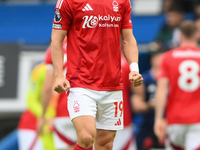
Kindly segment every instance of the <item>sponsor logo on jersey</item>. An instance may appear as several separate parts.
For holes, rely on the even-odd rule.
[[[119,5],[117,1],[115,0],[114,0],[112,4],[113,6],[113,11],[118,12],[118,8],[119,10],[118,5]]]
[[[122,19],[119,17],[109,15],[105,16],[100,15],[96,16],[90,15],[92,16],[84,16],[83,18],[84,22],[82,26],[82,28],[94,28],[98,25],[100,27],[119,27],[119,25],[118,24],[114,24],[114,22],[118,22]],[[105,23],[100,23],[103,21]],[[110,23],[107,23],[108,22]]]
[[[91,6],[87,3],[86,6],[81,10],[84,11],[92,11],[93,10]]]
[[[98,20],[97,16],[89,16],[91,17],[87,16],[84,16],[83,18],[84,22],[82,27],[84,28],[88,27],[89,28],[93,28],[97,26],[99,18]]]
[[[57,24],[53,23],[53,28],[61,29],[62,27],[62,25],[61,24]]]
[[[58,9],[56,9],[54,18],[55,22],[60,22],[62,18]]]
[[[76,113],[80,111],[80,103],[79,105],[78,100],[74,101],[74,105],[73,106],[75,114]]]

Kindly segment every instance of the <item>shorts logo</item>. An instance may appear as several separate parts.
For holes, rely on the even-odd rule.
[[[75,114],[76,113],[80,111],[80,105],[77,100],[75,102],[74,100],[74,105],[73,106]]]
[[[55,22],[60,22],[62,18],[58,9],[57,8],[55,14],[54,18]]]
[[[118,2],[114,0],[112,4],[113,6],[113,11],[118,12],[118,8],[119,10],[118,5],[119,5]]]
[[[116,124],[115,122],[115,126],[120,126],[121,125],[121,121],[120,118],[117,122]]]

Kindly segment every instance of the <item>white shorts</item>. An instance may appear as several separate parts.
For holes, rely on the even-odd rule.
[[[122,90],[114,91],[97,91],[89,89],[83,88],[71,88],[70,91],[68,98],[68,108],[70,115],[71,120],[76,117],[87,115],[88,116],[93,116],[96,120],[96,128],[98,129],[113,130],[118,130],[123,129],[123,101]]]
[[[192,150],[196,150],[200,149],[200,124],[184,125],[177,124],[175,125],[169,125],[167,128],[167,137],[165,143],[166,150],[171,150],[178,149]]]
[[[123,130],[117,131],[114,141],[113,148],[113,150],[137,150],[136,145],[135,138],[134,140],[133,133],[133,127],[134,126],[130,125],[126,127],[125,126]]]
[[[68,147],[76,144],[77,140],[76,130],[75,129],[72,122],[71,121],[69,117],[56,117],[54,120],[54,129],[55,133],[54,131],[53,135],[55,147],[57,149],[67,149]]]
[[[44,150],[44,148],[42,142],[38,137],[37,139],[37,135],[36,131],[32,130],[24,129],[18,129],[18,138],[19,150]]]

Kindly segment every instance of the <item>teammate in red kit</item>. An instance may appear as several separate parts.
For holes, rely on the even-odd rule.
[[[53,136],[54,138],[55,148],[58,150],[72,150],[77,140],[76,131],[70,119],[69,114],[67,107],[67,97],[66,93],[61,93],[59,97],[56,112],[56,116],[54,120],[54,132]],[[54,71],[51,56],[51,51],[50,47],[49,47],[46,52],[44,62],[50,67],[48,68],[52,68],[52,72]],[[67,55],[66,50],[67,44],[67,40],[66,38],[63,42],[63,54],[64,52],[63,68],[64,74],[66,74],[67,64]],[[43,102],[43,116],[41,119],[41,124],[38,125],[38,130],[41,130],[43,126],[44,119],[44,115],[49,102],[48,100],[44,101]],[[53,73],[49,73],[49,76],[53,76]]]
[[[132,84],[131,83],[128,78],[130,70],[129,67],[129,65],[124,57],[122,55],[121,60],[122,76],[124,88],[123,91],[123,101],[124,125],[124,129],[122,130],[117,131],[114,141],[113,148],[113,150],[136,150],[136,142],[133,135],[132,117],[132,112],[130,102],[130,91],[133,91],[134,89],[134,85]],[[121,108],[118,109],[122,109],[122,106]]]
[[[77,150],[92,150],[94,144],[96,150],[111,150],[113,145],[113,141],[117,130],[123,129],[123,113],[120,109],[122,106],[122,91],[123,87],[121,71],[121,50],[120,33],[122,38],[122,43],[125,57],[130,65],[131,72],[129,76],[130,81],[134,83],[135,87],[141,85],[143,79],[138,70],[138,51],[136,41],[132,32],[132,25],[130,17],[131,13],[131,8],[129,0],[110,0],[106,1],[92,0],[58,0],[56,6],[52,34],[52,41],[51,46],[52,58],[56,76],[55,90],[59,93],[69,90],[68,103],[68,108],[70,115],[70,117],[76,129],[78,139],[74,149]],[[62,71],[63,59],[62,42],[66,35],[67,33],[67,74],[65,79]]]
[[[200,110],[200,95],[199,97],[200,89],[200,51],[197,47],[197,40],[196,36],[197,30],[193,21],[185,21],[180,25],[180,29],[181,33],[180,36],[181,44],[179,48],[170,51],[164,54],[162,60],[158,74],[158,80],[157,84],[158,86],[156,94],[156,109],[155,124],[154,129],[156,134],[160,140],[164,139],[167,132],[166,145],[166,150],[178,149],[195,150],[200,149],[200,116],[199,118]],[[166,123],[164,119],[163,120],[166,100],[167,102],[166,109],[167,131],[166,128]]]

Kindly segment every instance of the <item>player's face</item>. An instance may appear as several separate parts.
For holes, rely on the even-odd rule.
[[[167,17],[166,15],[167,22],[170,26],[175,27],[176,27],[180,24],[183,19],[183,15],[181,13],[175,12],[168,12]]]

